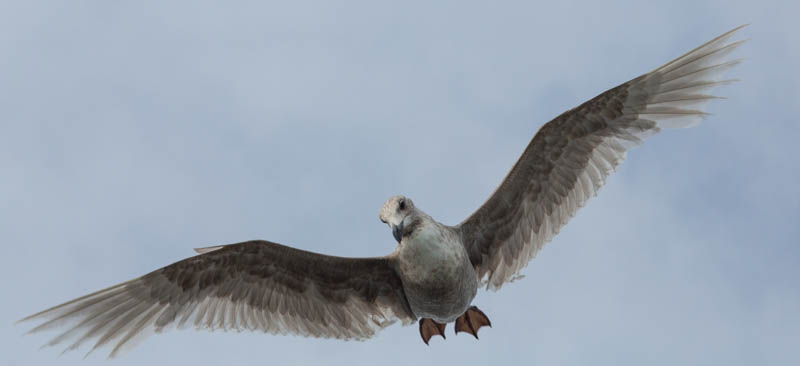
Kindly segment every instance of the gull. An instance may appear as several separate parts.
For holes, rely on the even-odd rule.
[[[624,160],[627,151],[663,129],[694,126],[706,116],[704,105],[717,98],[709,94],[710,89],[735,81],[721,78],[721,74],[741,61],[727,56],[745,41],[729,41],[742,25],[653,70],[609,90],[545,123],[530,141],[518,161],[484,204],[462,222],[452,227],[438,222],[415,205],[411,199],[400,195],[389,198],[380,209],[379,220],[389,226],[398,245],[393,252],[383,257],[361,258],[337,257],[310,252],[262,240],[196,249],[198,254],[126,282],[78,298],[26,317],[20,321],[41,321],[30,332],[57,329],[61,332],[45,345],[68,344],[65,351],[75,349],[91,339],[94,343],[89,352],[106,345],[113,346],[108,357],[112,357],[147,334],[191,326],[203,329],[244,330],[315,337],[364,340],[397,321],[407,325],[418,322],[420,335],[426,345],[434,335],[445,337],[446,324],[454,322],[455,333],[464,332],[478,338],[478,329],[492,325],[487,315],[472,303],[480,286],[495,291],[516,278],[533,257],[602,186],[608,176]]]

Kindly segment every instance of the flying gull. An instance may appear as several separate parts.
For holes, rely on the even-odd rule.
[[[481,285],[494,291],[515,278],[533,257],[602,186],[607,176],[624,160],[627,151],[664,128],[690,127],[705,118],[704,105],[717,98],[708,94],[711,89],[734,81],[721,78],[721,73],[740,62],[727,56],[744,41],[728,42],[740,26],[654,70],[611,89],[566,112],[541,127],[503,181],[483,205],[457,226],[448,226],[434,220],[405,196],[392,196],[380,209],[379,219],[390,227],[398,245],[393,252],[383,257],[352,258],[323,255],[261,240],[197,249],[198,254],[145,275],[31,315],[21,321],[39,320],[44,321],[29,332],[58,328],[62,331],[46,345],[68,344],[67,350],[75,349],[90,340],[95,342],[90,352],[104,345],[113,346],[109,358],[148,333],[187,327],[230,330],[259,330],[267,333],[363,340],[398,321],[405,325],[418,321],[420,334],[426,345],[435,334],[445,337],[445,324],[455,322],[455,332],[466,332],[478,338],[479,328],[492,325],[487,315],[471,303]]]

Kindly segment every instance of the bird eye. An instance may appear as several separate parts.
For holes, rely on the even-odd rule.
[[[406,205],[405,200],[401,200],[399,203],[399,208],[400,210],[404,210],[406,207]]]

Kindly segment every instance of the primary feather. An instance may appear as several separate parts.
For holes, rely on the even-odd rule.
[[[452,228],[438,223],[401,195],[388,200],[381,212],[380,219],[391,226],[397,240],[403,242],[391,256],[373,258],[342,258],[313,253],[265,241],[254,241],[195,249],[199,254],[142,276],[29,316],[22,321],[43,320],[31,333],[69,326],[45,345],[67,344],[66,350],[74,349],[91,340],[93,349],[112,344],[111,357],[147,334],[175,327],[233,330],[258,330],[270,333],[346,339],[365,339],[397,320],[407,325],[421,316],[448,322],[462,314],[473,299],[479,280],[495,290],[514,279],[545,243],[549,242],[585,202],[599,191],[607,176],[624,160],[627,151],[662,129],[692,126],[706,116],[704,105],[717,98],[709,94],[713,88],[730,82],[719,75],[740,61],[727,58],[742,42],[728,42],[739,27],[648,73],[609,90],[546,123],[533,138],[515,165],[489,199],[462,223]]]
[[[23,321],[41,319],[46,320],[29,332],[37,332],[70,323],[71,327],[48,342],[48,347],[71,341],[66,350],[74,349],[95,338],[92,350],[108,344],[114,344],[110,357],[114,356],[136,336],[165,330],[170,327],[187,327],[229,330],[258,330],[270,333],[346,339],[365,339],[397,320],[408,323],[416,319],[410,309],[391,258],[349,258],[321,255],[265,241],[252,241],[218,247],[214,250],[180,261],[133,280],[87,295],[27,317]]]
[[[693,126],[708,115],[702,110],[709,101],[718,98],[709,94],[715,87],[733,82],[720,77],[721,73],[740,62],[726,57],[744,41],[728,43],[730,39],[743,25],[724,34],[650,72],[609,90],[553,119],[539,130],[509,173],[489,199],[473,214],[457,226],[479,276],[493,290],[514,279],[543,246],[550,241],[586,201],[597,193],[607,177],[625,159],[627,151],[663,129]]]

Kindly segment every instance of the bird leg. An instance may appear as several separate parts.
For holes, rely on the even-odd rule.
[[[422,318],[419,322],[419,328],[421,336],[425,344],[428,345],[430,338],[436,335],[440,335],[446,339],[445,330],[446,324],[437,323],[433,320],[429,318]]]
[[[491,328],[491,322],[485,314],[475,306],[471,306],[464,314],[456,319],[455,326],[455,332],[456,334],[461,331],[471,334],[478,340],[478,330],[483,326],[487,325]]]

